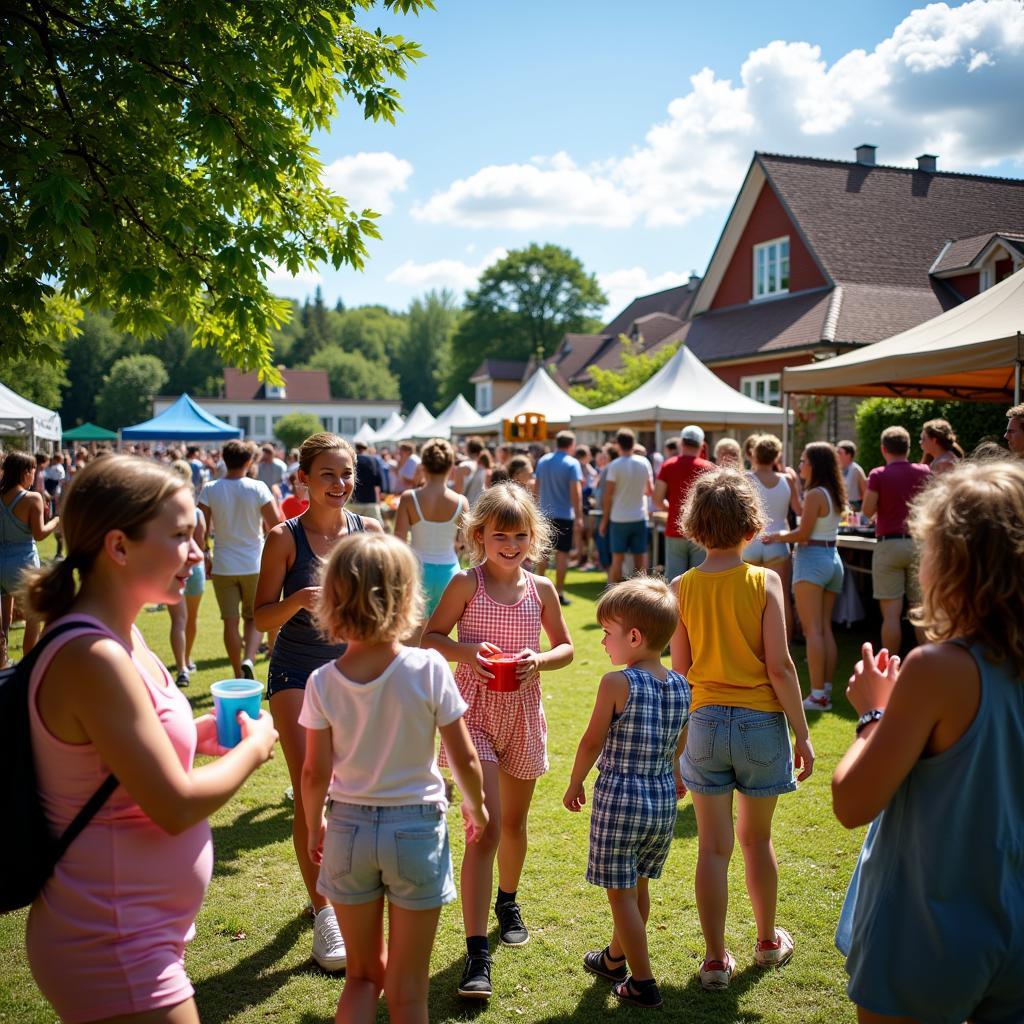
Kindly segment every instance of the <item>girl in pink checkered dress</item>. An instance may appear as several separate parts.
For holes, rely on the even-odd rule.
[[[505,482],[487,489],[470,512],[464,531],[475,566],[454,576],[426,627],[422,643],[457,664],[455,679],[469,707],[464,718],[483,765],[485,800],[490,819],[482,840],[465,849],[460,883],[467,948],[466,966],[457,991],[466,998],[487,999],[491,994],[491,959],[486,935],[495,856],[498,861],[498,889],[495,907],[502,944],[523,946],[529,938],[516,897],[527,850],[527,817],[537,779],[547,770],[546,723],[542,706],[539,673],[569,665],[574,651],[553,583],[522,569],[525,559],[535,560],[548,545],[550,529],[529,493],[518,485]],[[499,654],[514,657],[518,688],[509,692],[492,689],[496,680],[487,660]],[[540,635],[543,628],[551,649],[540,653]],[[458,625],[457,642],[448,635]]]

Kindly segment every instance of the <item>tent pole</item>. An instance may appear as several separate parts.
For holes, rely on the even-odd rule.
[[[782,439],[783,447],[783,458],[785,466],[790,466],[792,461],[790,447],[791,440],[790,431],[790,396],[789,392],[784,392],[783,409],[784,413],[783,426],[783,435]]]
[[[1024,365],[1024,336],[1019,330],[1017,333],[1018,351],[1014,369],[1014,406],[1020,405],[1021,401],[1022,365]]]
[[[655,447],[656,451],[661,452],[663,445],[663,432],[660,414],[656,417],[655,424]]]

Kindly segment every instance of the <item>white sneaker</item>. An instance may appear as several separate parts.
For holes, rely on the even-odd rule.
[[[812,694],[807,697],[803,700],[803,706],[805,710],[823,712],[832,710],[832,703],[828,696],[823,694],[821,697],[817,697]]]
[[[776,927],[776,941],[757,942],[755,946],[754,958],[757,965],[763,968],[781,967],[792,958],[794,950],[794,942],[792,936],[784,928]]]
[[[317,913],[314,920],[314,935],[312,957],[321,968],[328,972],[336,972],[345,968],[347,959],[345,946],[333,908],[328,905]]]
[[[255,675],[254,662],[250,659],[246,658],[241,663],[241,673],[243,678],[251,680],[255,680],[256,676]]]

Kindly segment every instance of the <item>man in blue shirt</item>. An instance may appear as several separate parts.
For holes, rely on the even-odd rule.
[[[561,605],[566,606],[571,602],[564,594],[564,584],[570,553],[582,530],[582,470],[580,464],[570,453],[575,448],[575,435],[569,431],[560,431],[556,437],[556,451],[545,455],[538,461],[535,472],[538,501],[542,512],[551,520],[555,533],[554,543],[556,572],[556,587]],[[547,564],[546,557],[537,565],[537,573],[546,573]]]

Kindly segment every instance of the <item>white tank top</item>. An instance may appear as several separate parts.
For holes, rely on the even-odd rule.
[[[436,564],[449,564],[456,563],[458,559],[455,549],[455,542],[458,531],[458,519],[463,507],[461,497],[452,516],[448,521],[438,522],[426,520],[419,504],[417,492],[412,490],[412,497],[419,520],[411,526],[411,547],[423,563]]]
[[[811,539],[815,540],[836,541],[838,535],[839,515],[834,508],[831,495],[827,489],[823,487],[816,488],[821,491],[826,498],[829,511],[828,515],[821,517],[816,520],[811,533]]]
[[[775,485],[770,488],[766,487],[754,471],[748,473],[760,496],[762,505],[770,521],[764,533],[775,533],[784,531],[788,529],[787,513],[790,505],[791,493],[788,482],[784,476],[779,475]]]

